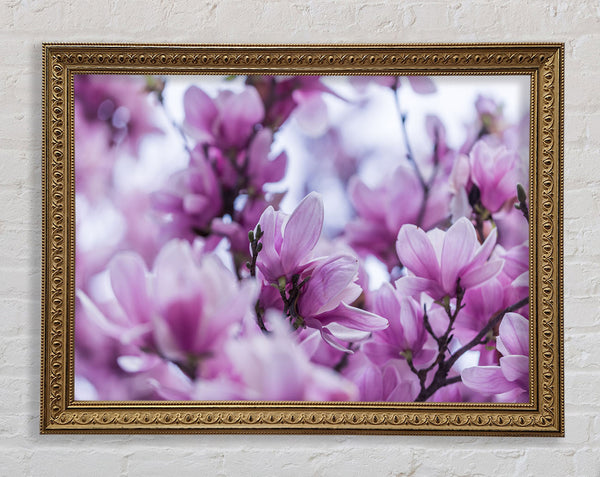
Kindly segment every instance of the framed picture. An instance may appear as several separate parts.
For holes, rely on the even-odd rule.
[[[43,212],[41,432],[147,432],[412,433],[564,436],[563,385],[562,262],[563,44],[255,46],[45,44],[43,48]]]

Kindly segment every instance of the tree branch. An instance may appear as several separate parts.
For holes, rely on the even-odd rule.
[[[492,317],[480,332],[468,343],[455,352],[448,360],[446,364],[449,370],[456,361],[465,353],[477,345],[481,343],[482,339],[496,326],[506,313],[512,312],[526,305],[529,301],[529,297],[526,297],[501,311]]]
[[[459,358],[474,347],[482,343],[482,339],[494,328],[507,313],[512,312],[520,308],[530,301],[528,296],[494,315],[476,336],[468,343],[455,352],[447,359],[440,360],[440,353],[434,365],[439,362],[438,368],[432,381],[428,387],[421,385],[421,390],[415,401],[418,402],[424,402],[436,392],[443,387],[461,381],[461,376],[447,377],[452,367]],[[418,373],[422,373],[423,370],[417,372],[417,375],[422,383],[421,377]]]

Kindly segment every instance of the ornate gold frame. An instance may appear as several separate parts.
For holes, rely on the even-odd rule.
[[[43,48],[43,135],[42,304],[41,433],[49,433],[369,433],[454,434],[564,436],[563,329],[563,268],[562,247],[563,200],[563,120],[564,44],[537,44],[264,46],[75,44],[45,44]],[[75,224],[74,191],[73,75],[79,73],[148,74],[461,74],[523,74],[531,77],[530,191],[532,219],[530,229],[530,308],[531,324],[530,347],[530,402],[526,404],[378,403],[301,402],[76,402],[73,397]]]

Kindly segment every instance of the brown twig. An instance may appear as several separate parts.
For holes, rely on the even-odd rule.
[[[460,357],[473,348],[478,345],[486,342],[485,338],[488,334],[500,321],[507,313],[512,312],[524,306],[529,302],[529,298],[527,297],[495,314],[472,340],[453,353],[446,360],[444,357],[447,350],[447,346],[452,339],[450,333],[452,326],[449,325],[444,336],[448,338],[446,340],[440,339],[441,343],[439,350],[438,357],[431,367],[421,370],[416,370],[411,361],[408,366],[419,378],[421,385],[421,389],[415,401],[418,402],[424,402],[442,387],[462,381],[460,376],[448,377],[452,367]],[[425,384],[427,373],[438,364],[438,368],[431,383],[427,387]],[[458,296],[457,298],[457,307],[454,313],[454,321],[458,313]]]

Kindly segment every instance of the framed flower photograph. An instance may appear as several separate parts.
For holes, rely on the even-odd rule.
[[[44,49],[43,108],[43,208],[41,432],[121,432],[438,433],[564,436],[562,354],[562,236],[563,46],[559,44],[272,46],[45,44]]]

